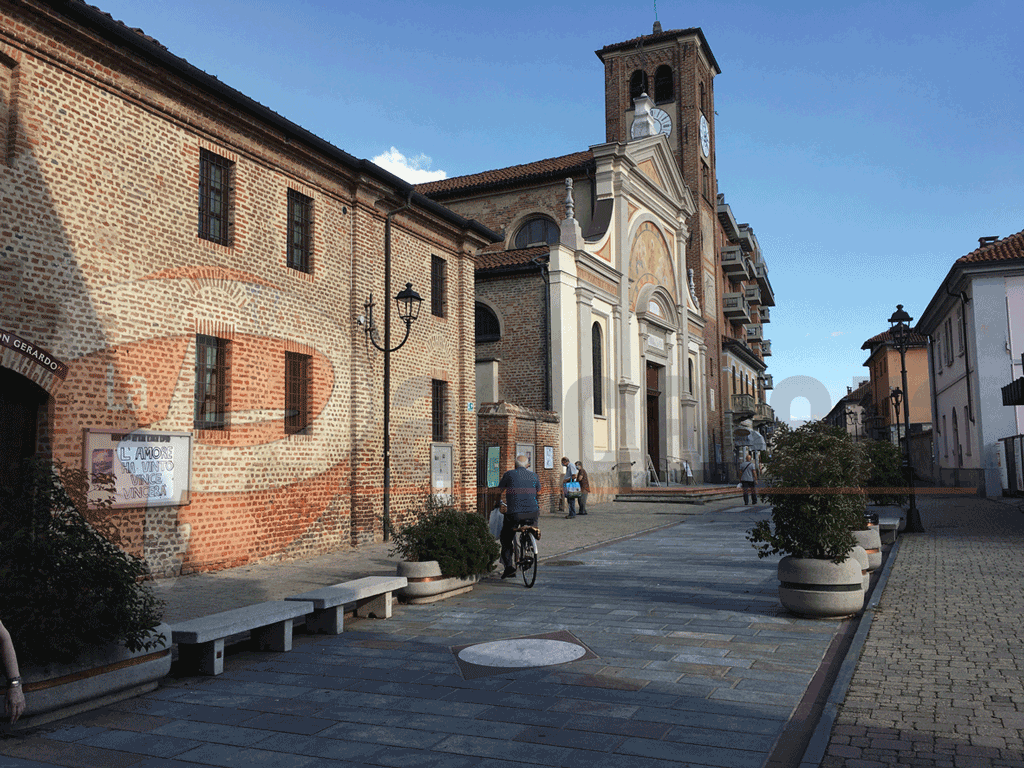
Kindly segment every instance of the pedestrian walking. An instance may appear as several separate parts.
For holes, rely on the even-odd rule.
[[[564,474],[562,478],[562,498],[567,500],[569,513],[565,519],[573,519],[576,515],[576,499],[569,496],[565,485],[575,479],[574,465],[567,457],[563,456],[561,462],[564,469]]]
[[[579,498],[579,515],[588,515],[586,505],[587,500],[590,491],[589,478],[587,473],[583,467],[581,461],[575,462],[576,472],[575,479],[580,484],[581,494]]]
[[[688,460],[684,460],[683,467],[686,480],[685,479],[686,485],[691,486],[694,484],[692,469]]]
[[[748,452],[744,460],[739,467],[741,485],[743,489],[744,505],[751,503],[750,499],[752,496],[752,503],[757,504],[757,498],[756,485],[758,477],[757,469],[752,460],[752,455]]]

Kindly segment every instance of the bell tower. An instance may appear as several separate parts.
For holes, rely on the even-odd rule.
[[[635,115],[634,100],[645,94],[653,101],[652,113],[667,133],[683,177],[698,204],[698,210],[690,222],[690,236],[686,256],[688,269],[694,270],[694,287],[704,313],[709,319],[717,318],[719,298],[716,291],[715,225],[717,218],[717,189],[715,169],[714,106],[714,78],[721,71],[700,28],[663,31],[659,22],[654,23],[653,33],[624,42],[607,46],[596,52],[605,69],[606,142],[628,142]]]

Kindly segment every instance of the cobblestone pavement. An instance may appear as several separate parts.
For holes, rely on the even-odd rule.
[[[869,631],[867,642],[834,726],[822,768],[874,768],[878,766],[948,766],[955,768],[1024,766],[1024,648],[1022,644],[1022,613],[1024,609],[1024,515],[1018,503],[974,498],[925,496],[918,503],[926,533],[902,536],[898,554]]]
[[[563,557],[542,561],[536,587],[527,591],[519,580],[486,579],[471,593],[435,604],[399,607],[391,619],[346,621],[346,632],[337,636],[296,635],[291,653],[260,653],[243,648],[225,658],[225,673],[217,678],[172,677],[156,691],[0,741],[0,768],[31,768],[41,766],[295,766],[436,766],[440,768],[515,768],[530,764],[571,768],[663,768],[682,766],[757,768],[764,765],[797,708],[841,623],[789,617],[777,604],[776,560],[758,560],[743,533],[768,510],[722,502],[703,508],[682,510],[634,509],[634,525],[624,525],[630,510],[613,505],[595,506],[593,515],[578,521],[543,520],[542,552],[565,551]],[[469,674],[453,652],[463,645],[563,632],[590,651],[586,657],[563,665]],[[268,599],[277,588],[274,569],[253,568],[247,576],[227,574],[223,600]],[[583,550],[565,542],[605,541],[618,525],[635,530],[653,522],[658,529]],[[210,582],[196,578],[167,587],[176,609],[185,614],[190,592]],[[293,565],[276,573],[294,573],[295,584],[314,576]]]

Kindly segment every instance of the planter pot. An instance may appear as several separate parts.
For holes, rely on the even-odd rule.
[[[413,604],[421,604],[433,602],[471,591],[480,576],[472,576],[464,578],[452,577],[442,577],[438,561],[409,562],[400,560],[397,565],[397,575],[407,577],[408,585],[397,592],[404,601]]]
[[[814,618],[839,618],[857,613],[862,609],[864,601],[863,577],[859,563],[851,557],[838,564],[825,560],[786,556],[778,564],[779,596],[781,604],[788,610],[799,615]]]
[[[868,591],[870,583],[870,573],[872,569],[869,566],[869,557],[867,552],[861,545],[855,545],[849,556],[857,561],[861,569],[863,584],[865,595]]]
[[[880,567],[882,559],[881,546],[881,540],[878,526],[871,526],[868,530],[860,531],[851,531],[858,545],[862,547],[866,550],[868,558],[868,570],[874,570]]]
[[[153,632],[164,639],[164,644],[153,649],[131,652],[119,644],[111,644],[88,651],[82,658],[68,664],[54,664],[43,667],[26,666],[21,669],[27,708],[15,727],[19,729],[33,727],[151,691],[159,685],[159,680],[167,675],[171,666],[171,643],[170,626],[160,623]]]

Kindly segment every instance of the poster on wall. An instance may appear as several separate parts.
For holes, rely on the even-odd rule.
[[[517,443],[516,448],[516,456],[522,455],[526,455],[528,459],[528,463],[527,465],[532,471],[534,468],[534,448],[533,444]]]
[[[486,469],[487,473],[486,482],[488,488],[493,488],[499,485],[501,475],[500,464],[500,446],[487,446]]]
[[[431,444],[431,477],[432,493],[437,496],[450,496],[453,486],[452,463],[453,447],[449,444]]]
[[[544,446],[544,469],[554,469],[554,451],[553,446]]]
[[[90,503],[100,502],[103,491],[99,479],[104,475],[113,477],[113,508],[177,506],[190,504],[192,433],[147,431],[143,430],[123,431],[99,429],[84,429],[83,467],[90,479]]]

